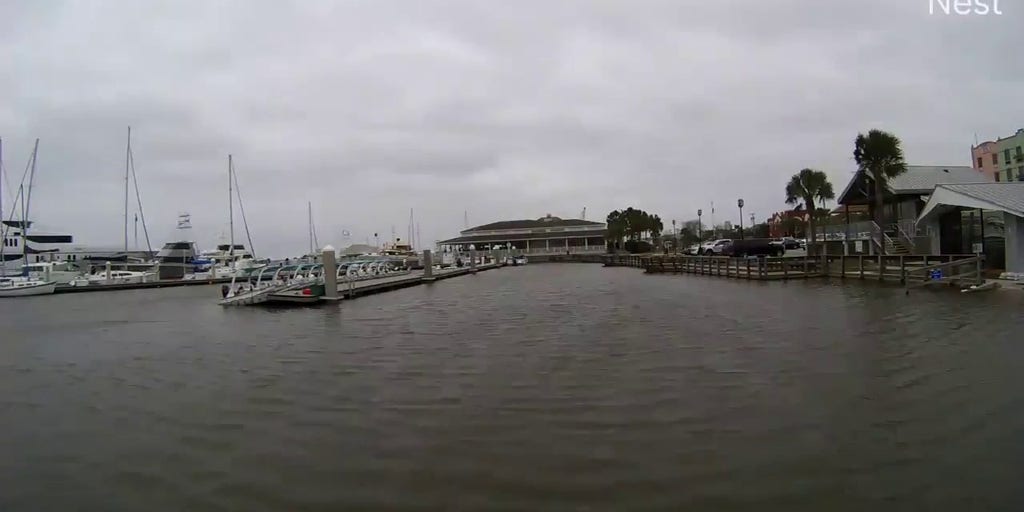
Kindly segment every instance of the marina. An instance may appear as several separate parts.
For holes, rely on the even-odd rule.
[[[5,390],[0,469],[5,478],[0,510],[147,509],[158,499],[160,510],[444,510],[456,502],[472,509],[651,510],[700,510],[911,510],[926,502],[934,510],[1019,508],[1019,404],[1024,386],[1018,294],[923,293],[908,301],[899,287],[862,282],[841,287],[822,279],[752,281],[674,274],[643,276],[638,269],[578,264],[531,264],[362,296],[334,307],[226,308],[216,306],[217,285],[128,290],[112,293],[34,297],[2,302],[0,320],[5,327],[0,380]],[[576,476],[570,489],[561,483],[570,467]]]

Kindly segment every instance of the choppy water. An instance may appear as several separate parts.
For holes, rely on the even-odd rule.
[[[216,287],[68,295],[0,301],[0,511],[135,510],[715,510],[1019,510],[1024,508],[1024,293],[955,294],[922,292],[905,298],[901,290],[864,284],[756,283],[692,276],[644,276],[636,270],[583,265],[535,265],[488,272],[319,308],[275,310],[218,307]]]

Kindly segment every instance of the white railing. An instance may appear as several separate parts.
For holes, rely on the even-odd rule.
[[[830,224],[818,227],[818,237],[827,241],[838,240],[867,240],[871,239],[874,225],[873,221],[859,221],[848,224],[844,223],[838,224]]]

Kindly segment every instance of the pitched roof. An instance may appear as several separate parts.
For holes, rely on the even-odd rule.
[[[927,194],[939,184],[992,183],[993,179],[981,171],[968,166],[929,166],[907,165],[907,171],[888,180],[887,185],[889,192],[896,194]],[[867,189],[867,177],[864,172],[857,170],[836,201],[841,205],[850,203],[851,199],[862,202],[864,198],[850,197],[853,192],[863,194],[862,189]]]
[[[968,166],[907,166],[907,171],[889,180],[888,184],[891,191],[896,194],[917,193],[929,193],[936,185],[947,184],[989,183],[994,181],[980,171]]]
[[[502,221],[492,223],[474,227],[463,231],[462,233],[470,233],[480,231],[524,229],[548,227],[585,226],[600,225],[600,222],[589,221],[580,219],[564,219],[548,216],[533,220],[529,219]]]
[[[501,234],[479,235],[467,235],[440,241],[441,244],[497,242],[536,240],[574,238],[594,238],[599,237],[603,238],[607,235],[607,230],[596,230],[585,232],[571,232],[526,234]]]
[[[926,217],[934,210],[940,206],[957,206],[995,210],[1000,210],[1024,218],[1024,182],[1004,182],[1002,183],[942,184],[937,186],[920,214],[919,219]]]

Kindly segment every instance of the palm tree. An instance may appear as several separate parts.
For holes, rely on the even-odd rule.
[[[905,172],[907,167],[904,161],[900,140],[893,134],[872,128],[867,134],[858,134],[855,141],[854,158],[858,165],[858,170],[864,173],[873,182],[874,214],[874,221],[880,227],[885,225],[884,208],[884,194],[887,188],[888,180]],[[885,244],[879,243],[883,255],[885,251]]]
[[[821,171],[806,168],[792,176],[786,187],[786,204],[802,206],[808,213],[808,254],[814,254],[813,250],[817,212],[816,204],[835,198],[833,187],[825,173]]]

